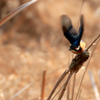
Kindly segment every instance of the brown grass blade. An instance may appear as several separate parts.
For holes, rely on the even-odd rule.
[[[80,9],[78,21],[76,29],[77,28],[78,29],[80,19],[83,6],[85,0],[82,1],[81,9]]]
[[[72,95],[71,100],[73,100],[74,96],[74,92],[75,86],[76,76],[76,72],[74,75],[73,82],[72,93]]]
[[[95,94],[96,100],[100,100],[99,90],[98,89],[95,83],[95,80],[91,71],[89,71],[88,74],[89,74],[92,85],[93,89]]]
[[[0,1],[0,20],[1,18],[1,0]]]
[[[95,39],[86,49],[87,50],[95,43],[100,36],[100,33]]]
[[[0,26],[1,26],[13,17],[21,11],[33,3],[37,1],[38,0],[32,0],[20,6],[11,12],[4,18],[0,20]]]
[[[89,65],[91,59],[96,48],[99,42],[100,38],[99,39],[96,44],[89,59],[86,66],[86,70],[84,72],[79,86],[77,94],[75,100],[77,100],[78,95],[83,81],[85,74]],[[91,44],[92,44],[97,40],[100,35],[99,33],[99,36],[91,43],[87,50],[92,46]]]
[[[67,100],[69,100],[70,96],[70,80],[69,80],[67,88]]]
[[[42,82],[41,93],[41,100],[44,100],[45,86],[46,76],[46,71],[44,69],[43,74]]]
[[[62,100],[61,99],[63,96],[66,89],[67,84],[65,84],[58,98],[58,100]]]
[[[100,68],[98,72],[99,74],[99,82],[100,80]]]
[[[64,84],[54,96],[51,100],[53,100],[57,94],[61,91],[62,87],[63,89],[61,95],[62,93],[61,98],[63,95],[63,91],[64,93],[65,88],[63,88],[65,86],[66,84],[66,87],[70,79],[73,74],[74,73],[70,73],[65,83]],[[60,99],[59,98],[59,100],[60,100]]]
[[[59,79],[51,92],[48,98],[46,99],[49,100],[50,100],[53,94],[60,83],[69,72],[69,70],[65,70],[64,72]]]
[[[79,94],[77,100],[79,100],[81,95],[82,89],[80,89]]]
[[[30,84],[26,86],[14,95],[14,96],[9,99],[10,100],[12,100],[19,95],[25,90],[30,87],[33,83],[30,83]]]

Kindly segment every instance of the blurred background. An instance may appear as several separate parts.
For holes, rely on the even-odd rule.
[[[10,99],[13,95],[29,84],[33,82],[33,85],[19,95],[13,100],[39,100],[39,98],[41,94],[41,88],[42,76],[43,70],[46,70],[46,80],[45,99],[47,98],[50,92],[53,88],[56,82],[65,69],[68,68],[68,65],[72,58],[72,53],[68,50],[70,45],[68,41],[63,35],[61,27],[60,17],[64,14],[69,16],[71,19],[74,27],[78,30],[79,25],[78,24],[80,11],[82,4],[82,0],[39,0],[26,8],[10,20],[0,27],[0,96],[1,100],[6,100]],[[84,4],[83,5],[82,12],[81,12],[84,16],[85,25],[84,30],[85,28],[84,34],[82,38],[82,40],[86,42],[88,47],[88,45],[100,34],[100,0],[85,0]],[[4,18],[7,14],[21,5],[29,1],[30,0],[0,0],[0,19]],[[100,43],[99,43],[90,62],[88,70],[92,71],[95,78],[96,83],[100,91],[100,83],[98,75],[98,71],[100,68],[99,64],[100,60]],[[87,72],[86,75],[82,85],[82,94],[80,98],[82,100],[96,100],[95,97],[90,80],[90,79]],[[75,89],[75,93],[76,95],[77,91],[82,74],[85,71],[81,70],[77,73],[77,77]],[[92,50],[94,46],[91,46],[93,47],[89,50],[91,55]],[[66,100],[66,93],[63,99],[64,100]]]

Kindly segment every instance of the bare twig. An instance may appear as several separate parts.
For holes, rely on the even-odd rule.
[[[67,100],[69,100],[70,94],[70,80],[69,80],[67,88]]]
[[[77,22],[77,27],[78,29],[79,21],[81,14],[82,8],[85,0],[83,0],[82,3],[81,8],[79,13],[78,24]]]
[[[1,7],[2,9],[1,4],[1,0],[0,1],[0,20],[1,18],[1,9],[2,11]]]
[[[30,83],[30,84],[26,86],[17,93],[12,97],[8,100],[12,100],[19,95],[26,89],[30,87],[33,83]]]
[[[97,43],[94,48],[90,57],[86,66],[86,68],[81,79],[81,80],[78,90],[75,100],[77,100],[78,95],[83,81],[84,77],[86,72],[91,59],[95,50],[97,45],[98,45],[99,41],[99,39],[97,42]],[[94,40],[95,42],[97,39],[97,38]],[[92,45],[91,44],[91,46],[92,46]],[[90,46],[89,47],[90,49]]]
[[[62,87],[66,86],[64,85],[67,85],[70,79],[73,74],[74,73],[70,73],[65,83],[64,84],[54,96],[51,100],[53,100],[58,93],[59,93],[62,88],[63,88],[62,92],[63,91],[66,89]]]
[[[99,82],[100,80],[100,68],[98,72],[99,74]]]
[[[92,46],[92,45],[88,47],[88,49],[87,49],[83,52],[80,54],[76,55],[74,59],[72,61],[69,67],[69,70],[64,72],[56,84],[52,91],[47,100],[50,100],[53,94],[60,83],[69,71],[71,72],[69,73],[77,73],[82,66],[85,61],[87,61],[87,60],[89,57],[89,52],[87,50]],[[86,72],[87,71],[85,71],[82,77],[79,88],[77,93],[76,98],[75,100],[76,100],[79,94],[82,83],[84,76]],[[94,49],[89,60],[87,65],[86,68],[87,70],[87,67],[89,64],[91,58],[95,49]],[[92,42],[94,43],[98,38],[97,38]],[[55,96],[53,98],[57,95],[60,90],[59,90]],[[96,49],[96,47],[98,43],[97,43],[95,47]],[[99,37],[99,36],[98,35],[98,37]]]
[[[95,43],[100,36],[100,33],[96,38],[86,49],[87,50]]]
[[[42,84],[41,93],[41,100],[44,100],[45,86],[46,76],[46,71],[44,69],[43,74]]]
[[[33,3],[37,1],[38,0],[32,0],[20,6],[11,12],[4,18],[1,20],[0,21],[0,26],[1,26],[5,23],[10,19],[20,12],[21,11]]]
[[[64,72],[59,79],[54,87],[52,91],[47,99],[48,100],[50,100],[53,94],[60,83],[63,79],[69,72],[69,70],[65,70]]]
[[[71,100],[73,100],[74,96],[74,92],[75,86],[76,76],[76,72],[74,75],[73,85],[72,90],[72,95]]]
[[[82,89],[80,89],[77,100],[79,100],[81,95]]]
[[[61,99],[63,96],[66,89],[67,84],[65,84],[58,98],[58,100],[62,100]]]
[[[91,71],[88,72],[91,80],[92,86],[93,87],[96,98],[96,100],[100,100],[100,97],[98,89],[95,83],[95,81],[93,75]]]

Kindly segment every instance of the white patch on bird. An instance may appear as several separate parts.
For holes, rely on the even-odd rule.
[[[84,66],[80,68],[84,71],[86,71],[86,67],[85,68]]]

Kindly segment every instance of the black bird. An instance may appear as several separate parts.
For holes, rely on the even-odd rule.
[[[68,39],[71,44],[70,49],[69,50],[76,54],[82,53],[85,49],[86,43],[81,40],[83,34],[84,28],[83,16],[81,14],[80,22],[79,35],[78,33],[74,27],[73,26],[71,21],[69,17],[65,15],[62,15],[61,17],[61,21],[63,33],[66,38]]]

